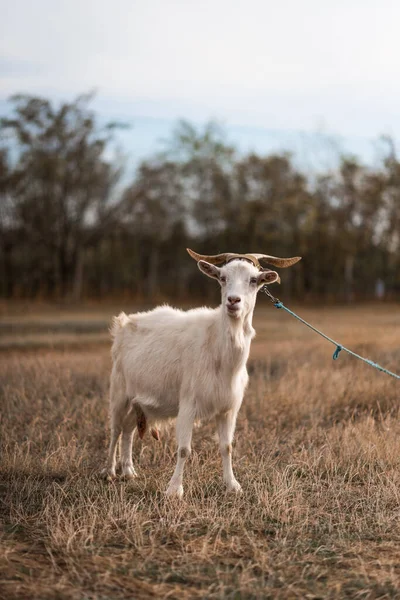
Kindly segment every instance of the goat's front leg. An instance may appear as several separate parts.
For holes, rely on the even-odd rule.
[[[234,476],[232,468],[232,443],[236,420],[236,413],[231,410],[223,414],[217,415],[217,424],[219,439],[219,443],[223,466],[223,479],[227,487],[228,491],[241,492],[242,488]]]
[[[190,455],[191,451],[191,444],[192,432],[195,416],[195,408],[192,404],[188,405],[180,405],[176,423],[176,434],[178,446],[178,452],[176,468],[167,488],[166,494],[169,496],[176,496],[180,498],[183,496],[183,473],[186,460]]]

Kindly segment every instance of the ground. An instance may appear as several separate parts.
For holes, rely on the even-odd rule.
[[[167,500],[164,493],[175,464],[174,427],[165,430],[159,443],[149,436],[134,443],[134,460],[139,476],[135,481],[107,483],[97,476],[105,460],[108,437],[107,422],[110,359],[107,322],[115,308],[99,309],[91,306],[79,311],[3,307],[0,328],[0,598],[24,599],[221,598],[400,598],[400,382],[342,353],[338,361],[332,361],[333,347],[260,297],[255,319],[256,335],[249,364],[250,384],[239,416],[234,445],[234,471],[244,490],[241,496],[226,495],[221,480],[221,464],[212,422],[195,429],[192,457],[186,465],[184,501]],[[398,306],[379,306],[319,309],[298,307],[299,313],[329,335],[392,370],[400,372],[400,312]],[[136,310],[130,303],[121,303],[118,309]]]

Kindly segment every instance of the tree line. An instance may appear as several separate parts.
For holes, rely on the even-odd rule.
[[[393,140],[385,138],[381,160],[373,168],[362,165],[355,156],[341,156],[336,168],[311,177],[296,167],[290,153],[261,156],[254,153],[242,155],[226,140],[224,130],[213,121],[200,128],[184,121],[178,122],[163,151],[141,162],[131,181],[127,176],[126,160],[115,144],[121,123],[102,124],[90,106],[91,95],[83,95],[72,101],[56,105],[45,98],[17,95],[11,99],[12,113],[0,120],[0,295],[4,298],[38,298],[74,300],[126,296],[147,299],[180,298],[207,295],[209,288],[184,250],[187,246],[204,253],[233,252],[259,252],[281,256],[302,255],[304,260],[282,274],[282,289],[274,288],[276,293],[302,300],[318,298],[335,301],[372,298],[377,294],[392,298],[400,293],[400,163]]]

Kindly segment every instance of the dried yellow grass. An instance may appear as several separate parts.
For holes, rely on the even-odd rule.
[[[400,597],[400,383],[344,355],[335,363],[330,359],[334,349],[275,308],[258,309],[256,322],[257,334],[250,364],[250,386],[239,416],[234,448],[234,470],[245,492],[237,498],[225,494],[221,479],[221,466],[212,422],[194,431],[193,454],[185,473],[185,499],[181,502],[165,500],[164,493],[175,462],[174,428],[164,432],[161,444],[148,437],[134,443],[134,459],[140,476],[132,482],[105,483],[97,476],[106,456],[108,399],[109,351],[108,346],[32,351],[11,350],[0,355],[0,452],[0,597],[45,599],[194,598],[390,598]],[[346,345],[393,370],[400,371],[400,312],[395,306],[356,309],[302,310],[300,314]]]

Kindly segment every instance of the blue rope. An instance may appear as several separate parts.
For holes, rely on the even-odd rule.
[[[343,350],[353,356],[359,359],[380,371],[385,373],[397,379],[400,379],[400,375],[398,375],[388,370],[371,360],[365,358],[359,355],[342,345],[332,339],[311,325],[285,306],[284,306],[282,302],[278,300],[274,301],[274,306],[279,309],[283,309],[305,325],[336,346],[336,348],[333,354],[333,360],[337,360],[341,351]]]

